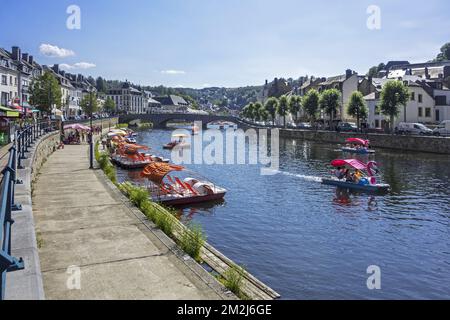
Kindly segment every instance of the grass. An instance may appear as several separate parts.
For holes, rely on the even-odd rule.
[[[182,233],[180,241],[179,239],[179,244],[183,251],[190,255],[194,260],[200,261],[200,252],[202,248],[206,241],[206,237],[200,225],[191,225]]]
[[[99,140],[95,145],[94,151],[96,160],[99,164],[101,169],[103,170],[105,174],[113,183],[117,185],[117,181],[116,170],[115,166],[110,161],[108,153],[99,151]]]
[[[116,125],[116,129],[126,129],[130,126],[129,125],[125,123],[126,124],[118,124]]]
[[[41,232],[37,232],[36,234],[36,238],[37,244],[38,249],[41,249],[43,247],[44,243]]]
[[[227,289],[228,289],[240,298],[245,300],[249,298],[243,293],[242,287],[242,283],[244,278],[244,268],[236,265],[235,265],[231,267],[222,275],[222,282]]]

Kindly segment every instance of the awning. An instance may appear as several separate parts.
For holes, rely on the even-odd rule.
[[[145,168],[141,174],[141,176],[147,178],[153,182],[157,184],[161,184],[165,176],[171,172],[176,171],[180,171],[184,170],[184,167],[160,162],[155,162],[151,163]]]
[[[11,109],[6,107],[0,106],[0,112],[2,116],[12,118],[16,118],[20,117],[20,112],[16,110]]]

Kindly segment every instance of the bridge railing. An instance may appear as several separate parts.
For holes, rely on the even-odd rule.
[[[17,169],[24,169],[23,160],[26,159],[27,153],[34,142],[43,135],[57,130],[56,122],[39,122],[25,126],[15,132],[14,140],[9,151],[4,157],[8,156],[8,163],[2,172],[2,176],[0,186],[0,194],[1,198],[0,203],[0,300],[3,300],[5,296],[6,280],[6,273],[24,269],[24,262],[22,258],[14,257],[11,252],[12,245],[11,238],[13,221],[12,216],[12,212],[22,210],[21,205],[15,202],[15,186],[24,183],[17,178]]]

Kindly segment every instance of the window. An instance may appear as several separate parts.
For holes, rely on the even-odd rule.
[[[7,85],[7,76],[6,75],[2,75],[1,80],[1,84],[3,85]]]
[[[423,115],[423,110],[420,106],[418,109],[418,117],[422,117]]]
[[[425,108],[425,117],[430,118],[431,116],[431,108]]]
[[[375,128],[380,128],[380,122],[377,118],[375,121]]]
[[[375,115],[380,115],[380,108],[377,104],[375,107]]]
[[[414,101],[415,101],[415,92],[412,92],[411,95],[411,100]]]
[[[423,96],[424,95],[420,94],[418,96],[418,102],[421,103],[423,102]]]

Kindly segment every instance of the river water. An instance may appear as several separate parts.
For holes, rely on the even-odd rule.
[[[180,219],[187,223],[192,221],[202,225],[211,244],[281,294],[283,299],[450,299],[450,156],[382,150],[378,149],[375,158],[382,172],[382,180],[392,186],[392,192],[384,196],[342,193],[333,187],[321,185],[320,178],[330,174],[329,161],[343,156],[336,145],[289,139],[280,139],[280,169],[276,175],[261,175],[260,165],[187,165],[189,169],[197,172],[228,190],[225,202],[180,209]],[[139,133],[138,143],[151,146],[153,153],[170,158],[170,152],[162,149],[162,145],[170,141],[172,132],[167,130],[154,130]],[[381,290],[368,290],[367,283],[369,266],[378,266],[381,271]],[[118,171],[119,180],[138,180],[139,172]]]

